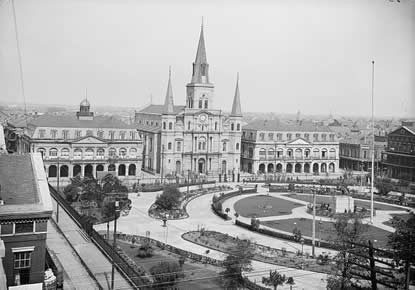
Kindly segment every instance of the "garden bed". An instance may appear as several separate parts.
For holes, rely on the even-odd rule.
[[[301,253],[295,253],[288,251],[284,248],[280,249],[276,249],[258,244],[252,244],[254,255],[253,260],[254,260],[286,267],[301,269],[324,273],[330,273],[331,269],[331,264],[323,264],[317,263],[317,259],[312,258],[307,254],[301,257]],[[182,238],[186,240],[205,247],[227,253],[228,249],[236,247],[238,244],[239,239],[225,234],[213,231],[191,231],[182,235]]]
[[[242,216],[250,218],[253,217],[262,217],[275,216],[288,215],[292,213],[292,209],[303,206],[305,205],[276,197],[265,195],[255,195],[257,196],[247,197],[238,201],[234,204],[234,208],[237,213]]]

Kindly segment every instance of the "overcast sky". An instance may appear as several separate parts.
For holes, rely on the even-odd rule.
[[[415,116],[415,0],[403,0],[399,3],[382,0],[312,0],[206,1],[184,0],[175,1],[105,0],[15,0],[17,22],[20,41],[27,103],[78,104],[85,95],[86,87],[92,104],[141,107],[149,103],[151,93],[154,103],[162,103],[166,91],[169,65],[172,65],[172,80],[175,104],[185,104],[185,86],[191,79],[192,63],[195,57],[202,16],[204,16],[207,57],[210,67],[210,79],[215,85],[214,107],[231,110],[237,72],[239,72],[242,109],[247,111],[295,113],[298,109],[305,114],[334,114],[370,116],[371,78],[371,59],[375,60],[375,114],[379,116]],[[23,100],[20,88],[16,44],[10,0],[0,0],[0,100]]]

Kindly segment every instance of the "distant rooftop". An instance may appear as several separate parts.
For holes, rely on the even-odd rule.
[[[272,131],[300,132],[332,132],[331,128],[324,126],[318,126],[311,123],[305,122],[297,124],[289,124],[282,122],[278,120],[254,120],[243,127],[243,129],[251,130]]]

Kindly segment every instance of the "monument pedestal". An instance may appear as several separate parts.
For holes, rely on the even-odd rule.
[[[338,213],[353,212],[354,208],[354,200],[351,196],[343,195],[338,195],[336,196],[335,197],[335,213]]]

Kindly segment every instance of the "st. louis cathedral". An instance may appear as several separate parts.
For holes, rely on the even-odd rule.
[[[230,174],[239,172],[242,128],[241,122],[242,118],[239,89],[237,80],[233,103],[230,114],[226,114],[220,109],[215,109],[212,105],[214,97],[214,86],[209,77],[209,66],[207,59],[205,46],[203,26],[202,25],[196,56],[193,66],[191,82],[186,85],[186,100],[185,105],[175,105],[170,73],[164,105],[150,105],[135,114],[135,120],[138,129],[141,134],[143,143],[143,170],[158,173],[164,176],[169,175],[186,176],[189,172],[204,174]]]

